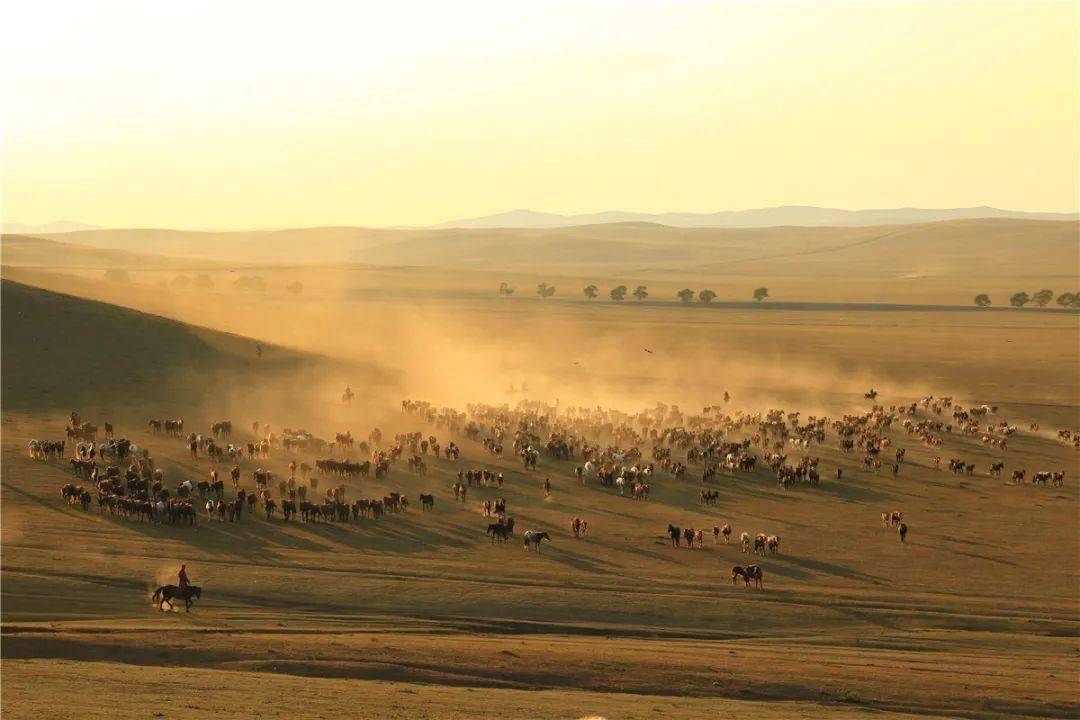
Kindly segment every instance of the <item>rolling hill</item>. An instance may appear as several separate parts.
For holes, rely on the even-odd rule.
[[[918,274],[944,277],[1073,276],[1080,261],[1077,222],[1000,219],[975,219],[904,225],[860,227],[683,228],[647,223],[620,223],[537,229],[418,229],[313,228],[272,231],[200,232],[168,230],[101,230],[65,234],[62,241],[83,246],[222,261],[301,264],[354,263],[387,266],[428,266],[493,270],[648,275],[692,274],[890,277]]]
[[[221,266],[213,261],[194,258],[179,259],[140,251],[136,249],[99,248],[92,245],[75,244],[54,238],[66,237],[66,233],[48,238],[19,234],[5,234],[0,245],[0,264],[6,267],[21,267],[63,270],[82,269],[167,269],[177,271],[209,270]]]

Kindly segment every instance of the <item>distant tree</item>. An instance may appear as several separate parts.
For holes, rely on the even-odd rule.
[[[689,304],[693,299],[695,294],[693,290],[685,288],[676,293],[683,304]]]
[[[595,285],[589,284],[591,285],[586,286],[583,291],[585,296],[590,299],[595,299],[598,295],[598,287]]]
[[[261,276],[252,276],[240,275],[233,283],[233,287],[238,290],[247,291],[254,291],[263,292],[267,289],[265,281]]]
[[[293,294],[300,294],[303,290],[303,284],[298,281],[294,281],[285,287],[286,291]]]
[[[760,302],[768,297],[768,289],[764,287],[760,287],[753,291],[753,297],[756,301]]]
[[[1080,308],[1080,293],[1073,293],[1067,292],[1060,295],[1056,298],[1056,304],[1066,308]]]
[[[513,294],[515,288],[509,285],[505,282],[501,282],[499,287],[499,291],[500,295],[508,297]]]
[[[629,289],[624,285],[620,285],[611,290],[609,294],[612,300],[619,301],[623,301]]]
[[[711,303],[716,297],[716,293],[709,289],[705,289],[698,293],[698,298],[700,302],[707,304]]]
[[[1012,295],[1009,302],[1014,307],[1022,307],[1031,301],[1031,299],[1027,292],[1019,292]]]
[[[129,284],[131,279],[127,271],[123,269],[114,269],[107,269],[104,274],[104,280],[111,283],[124,284]]]
[[[215,286],[213,281],[207,274],[199,274],[194,280],[194,287],[201,289],[211,289]]]
[[[190,278],[184,275],[175,276],[170,283],[170,287],[174,290],[185,290],[190,286],[191,282]]]
[[[554,295],[556,290],[555,286],[550,286],[546,282],[538,284],[537,293],[541,298],[545,298],[550,297]]]
[[[640,301],[645,299],[648,295],[647,286],[640,285],[635,288],[633,295],[636,299]]]
[[[1040,307],[1044,307],[1052,301],[1054,297],[1054,292],[1050,289],[1041,289],[1032,296],[1032,301]]]
[[[991,305],[991,300],[988,294],[983,293],[975,296],[974,300],[974,304],[979,307],[987,307]]]

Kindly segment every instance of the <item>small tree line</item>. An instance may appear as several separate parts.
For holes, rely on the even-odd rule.
[[[1014,293],[1009,299],[1009,304],[1014,307],[1024,307],[1032,302],[1039,307],[1046,307],[1052,301],[1064,308],[1071,308],[1076,309],[1080,308],[1080,292],[1065,292],[1056,296],[1053,290],[1045,288],[1029,295],[1026,291]],[[992,305],[992,301],[989,295],[984,292],[975,296],[974,304],[979,307],[988,307]]]
[[[610,299],[617,302],[623,302],[629,295],[639,301],[649,298],[650,294],[646,285],[639,285],[631,292],[628,286],[621,284],[612,288],[607,292]],[[709,304],[718,296],[712,289],[703,289],[696,292],[688,287],[676,292],[676,296],[684,305],[693,302],[695,298],[701,303]],[[545,282],[537,284],[536,294],[541,298],[546,298],[554,296],[556,292],[556,287]],[[601,290],[596,284],[590,284],[583,288],[583,294],[588,299],[595,299],[600,296]],[[516,288],[503,281],[499,287],[498,292],[501,296],[508,297],[514,294]],[[770,296],[766,287],[755,288],[752,294],[753,299],[760,302]]]
[[[189,289],[212,290],[215,286],[214,280],[208,274],[199,274],[193,277],[181,274],[175,276],[170,280],[161,279],[158,283],[158,287],[178,291],[184,291]],[[230,283],[235,290],[242,291],[264,292],[268,290],[268,285],[262,276],[254,275],[239,275]],[[127,270],[114,268],[105,271],[104,278],[107,282],[115,284],[131,284],[132,280]],[[297,294],[302,293],[304,286],[300,281],[293,281],[283,287],[288,293]]]

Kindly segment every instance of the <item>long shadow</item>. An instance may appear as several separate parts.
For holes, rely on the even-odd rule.
[[[888,584],[888,579],[864,573],[836,564],[809,558],[786,555],[767,555],[762,561],[764,567],[776,574],[802,580],[810,578],[814,574],[832,576],[878,584]]]

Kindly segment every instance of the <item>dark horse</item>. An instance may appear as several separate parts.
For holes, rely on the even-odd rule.
[[[763,574],[759,566],[755,565],[741,566],[737,565],[732,568],[732,583],[735,584],[740,577],[744,580],[746,587],[750,587],[752,580],[758,588],[762,588],[763,578]]]
[[[173,600],[180,600],[184,601],[186,610],[189,612],[193,603],[193,599],[201,599],[201,587],[192,585],[187,586],[183,591],[178,586],[169,584],[158,588],[154,593],[152,599],[154,603],[158,605],[159,610],[163,610],[163,604],[168,603],[170,606],[170,610],[173,609]]]
[[[497,538],[505,542],[509,536],[509,532],[507,527],[502,522],[489,524],[486,533],[491,536],[491,542],[494,543]]]

